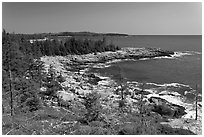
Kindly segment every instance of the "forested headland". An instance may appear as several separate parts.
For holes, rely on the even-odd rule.
[[[83,96],[79,93],[71,85],[63,88],[62,83],[66,81],[62,74],[56,75],[55,70],[51,64],[46,73],[44,64],[41,60],[41,57],[48,56],[56,57],[58,56],[81,55],[91,53],[97,54],[99,52],[111,51],[113,52],[119,50],[120,48],[113,44],[108,44],[105,37],[101,40],[77,39],[73,36],[61,41],[56,37],[52,38],[43,34],[18,34],[8,33],[3,29],[2,36],[2,133],[8,135],[13,134],[46,135],[50,134],[54,135],[93,134],[111,135],[150,134],[194,134],[191,131],[162,125],[159,122],[168,120],[157,113],[153,112],[151,107],[146,105],[143,99],[143,92],[138,90],[138,94],[142,93],[135,106],[138,107],[139,112],[131,112],[131,106],[126,105],[128,101],[125,97],[130,94],[126,89],[123,77],[119,76],[120,88],[113,91],[112,95],[116,96],[119,100],[113,100],[116,106],[109,106],[102,104],[110,101],[112,96],[109,98],[104,98],[96,90]],[[81,75],[66,71],[68,76],[72,75],[68,77],[77,83],[81,80],[82,84],[90,82],[94,85],[96,80],[100,79],[93,74],[85,74]],[[69,91],[70,95],[75,94],[79,98],[66,101],[58,96],[57,91]],[[167,107],[163,106],[159,106],[156,110],[163,113],[174,116],[174,113]],[[82,85],[82,88],[85,92],[87,87]],[[181,112],[176,112],[176,116],[180,114]],[[108,34],[111,35],[119,35],[117,34]]]

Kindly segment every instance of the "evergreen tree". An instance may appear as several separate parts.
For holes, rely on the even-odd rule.
[[[31,102],[28,99],[32,101],[35,100],[36,104],[38,100],[37,93],[36,91],[40,88],[36,88],[38,83],[34,81],[34,78],[31,72],[33,72],[32,68],[34,61],[32,54],[28,54],[26,47],[23,47],[21,52],[19,44],[21,38],[17,35],[12,34],[12,35],[9,34],[5,32],[3,32],[2,51],[2,65],[3,63],[2,70],[3,74],[4,74],[2,78],[4,84],[3,89],[3,91],[8,92],[10,92],[10,98],[4,99],[6,100],[10,99],[11,103],[11,112],[14,106],[16,110],[19,106],[22,106],[26,101]],[[27,72],[29,72],[30,76],[31,76],[28,81],[27,77]],[[29,111],[32,111],[37,109],[29,109]],[[27,105],[29,108],[29,103]],[[34,85],[36,86],[31,86]]]
[[[60,84],[58,82],[56,76],[55,78],[55,73],[52,65],[50,65],[50,68],[49,66],[47,77],[45,81],[44,80],[45,84],[44,85],[47,89],[44,93],[44,91],[40,93],[43,95],[48,97],[48,99],[57,98],[57,94],[56,94],[58,90],[62,90],[62,88]]]
[[[38,95],[39,91],[39,89],[35,82],[34,81],[23,78],[21,78],[14,82],[14,88],[16,92],[15,94],[17,102],[17,105],[15,109],[18,113],[19,109],[21,112],[25,112],[38,110],[41,106],[40,99]]]
[[[96,92],[91,92],[93,93],[89,93],[85,96],[84,101],[83,103],[87,111],[85,115],[85,121],[88,123],[94,121],[98,121],[100,118],[100,112],[101,114],[102,107],[100,103],[100,94],[99,94]]]

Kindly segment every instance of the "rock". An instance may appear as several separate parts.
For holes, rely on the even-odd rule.
[[[41,87],[40,90],[44,92],[48,89],[45,87]]]
[[[162,125],[168,125],[173,128],[182,129],[188,130],[194,133],[195,134],[202,135],[202,128],[201,124],[202,126],[202,121],[200,120],[194,120],[186,119],[180,118],[182,119],[173,119],[168,122],[161,122]]]
[[[69,93],[65,91],[58,91],[57,93],[58,97],[65,101],[68,101],[75,100],[73,99],[77,97],[72,93]]]
[[[94,74],[88,74],[89,79],[88,82],[89,83],[95,85],[97,85],[99,81],[103,80],[102,79]]]
[[[152,111],[156,112],[163,116],[167,116],[171,118],[178,118],[186,114],[185,109],[183,106],[180,106],[169,102],[164,99],[157,97],[151,97],[147,100],[151,103],[152,109]]]
[[[91,74],[87,74],[88,77],[91,78],[96,78],[96,77],[92,72]]]
[[[133,59],[148,58],[164,56],[171,56],[175,52],[168,51],[164,51],[160,49],[152,48],[124,48],[120,50],[115,52],[106,52],[94,54],[78,55],[69,55],[65,57],[50,57],[46,56],[41,58],[44,63],[45,70],[47,71],[51,63],[57,75],[61,74],[64,77],[66,81],[62,82],[61,84],[64,89],[63,91],[58,91],[58,96],[62,98],[66,102],[81,102],[86,94],[91,92],[96,91],[106,98],[108,95],[108,99],[103,101],[104,107],[114,108],[118,108],[118,100],[120,99],[120,95],[113,94],[115,90],[119,88],[117,85],[114,85],[114,81],[109,78],[103,77],[96,74],[88,74],[86,73],[89,68],[98,65],[98,67],[105,67],[111,64],[115,61],[120,61],[124,59]],[[182,87],[182,93],[178,94],[178,86],[172,86],[176,89],[171,88],[171,90],[176,92],[164,91],[164,88],[159,90],[163,92],[156,92],[152,89],[146,89],[143,91],[144,99],[148,100],[152,111],[158,113],[162,116],[165,116],[169,118],[176,118],[193,119],[195,116],[195,110],[191,107],[195,105],[190,105],[186,103],[181,99],[185,91],[189,91],[188,87]],[[131,106],[137,111],[134,107],[137,103],[140,98],[141,93],[141,89],[139,87],[139,83],[137,82],[135,83],[133,82],[128,84],[129,93],[127,93],[127,104]],[[184,129],[190,128],[192,132],[198,129],[200,135],[199,125],[201,128],[202,109],[202,105],[200,102],[198,105],[199,110],[198,112],[199,116],[197,121],[183,122],[180,126],[184,125]],[[178,127],[175,123],[180,123],[176,120],[173,124]],[[155,89],[160,86],[155,85]],[[134,92],[136,94],[130,94]],[[43,87],[41,90],[44,91]],[[179,87],[179,91],[181,90]]]

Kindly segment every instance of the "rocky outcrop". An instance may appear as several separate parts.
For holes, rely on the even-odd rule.
[[[89,80],[87,82],[91,83],[89,84],[97,85],[99,81],[103,80],[94,74],[92,73],[87,75],[89,78]]]
[[[140,54],[134,54],[137,52],[134,52],[128,56],[130,59],[134,59],[149,58],[160,57],[164,56],[171,57],[172,54],[173,56],[174,52],[170,51],[163,50],[154,48],[145,48],[145,49],[138,51],[142,53]]]
[[[110,51],[108,52],[99,53],[95,54],[77,55],[73,55],[71,61],[75,63],[77,63],[81,65],[89,63],[104,63],[112,60],[119,59],[134,59],[149,58],[165,56],[172,57],[170,56],[174,54],[174,52],[170,51],[163,50],[155,48],[123,48],[123,49],[113,52]]]
[[[164,99],[157,97],[151,97],[148,99],[151,104],[152,108],[152,111],[156,112],[163,116],[167,116],[171,118],[179,118],[186,114],[185,109],[183,106],[178,106],[180,105],[173,104],[169,102]]]
[[[119,87],[115,81],[110,78],[106,77],[102,77],[96,73],[92,74],[87,73],[87,70],[92,67],[99,65],[98,67],[102,67],[116,60],[129,59],[133,59],[148,58],[164,56],[170,56],[175,53],[168,51],[164,51],[160,49],[148,48],[125,48],[115,52],[107,52],[94,54],[78,55],[69,55],[65,57],[58,56],[54,57],[48,57],[46,56],[41,58],[45,65],[45,71],[47,71],[51,63],[53,67],[57,76],[61,75],[65,80],[60,83],[64,90],[58,91],[58,96],[63,100],[60,105],[67,106],[66,102],[75,100],[79,101],[83,99],[84,95],[93,91],[96,91],[101,94],[102,98],[101,104],[102,104],[104,108],[114,109],[116,106],[118,109],[118,100],[120,100],[120,96],[115,93]],[[155,89],[159,87],[158,85],[151,89],[144,89],[143,93],[144,97],[151,107],[150,106],[151,110],[159,114],[168,118],[180,119],[180,117],[184,118],[188,118],[195,115],[191,105],[184,103],[181,97],[182,94],[178,94],[177,92],[168,92],[161,88],[158,93]],[[131,107],[132,111],[139,111],[136,105],[138,99],[140,99],[141,92],[140,83],[136,82],[137,83],[127,83],[128,94],[126,94],[127,104]],[[42,92],[43,91],[47,89],[42,88]],[[200,111],[199,114],[203,114]]]
[[[194,133],[194,134],[201,135],[202,135],[202,125],[201,127],[202,123],[202,120],[186,119],[183,118],[179,119],[172,119],[168,122],[161,122],[162,125],[168,125],[173,128],[182,129],[188,130]]]

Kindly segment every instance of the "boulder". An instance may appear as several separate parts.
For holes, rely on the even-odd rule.
[[[65,101],[70,101],[75,99],[76,97],[73,93],[69,93],[65,91],[58,91],[57,93],[58,97]]]
[[[103,80],[102,79],[94,74],[89,74],[87,75],[89,78],[88,83],[95,85],[97,85],[99,81]]]
[[[186,114],[185,109],[183,106],[180,106],[169,102],[164,99],[157,97],[151,97],[147,100],[151,103],[152,109],[152,111],[156,112],[157,113],[158,113],[163,116],[167,116],[171,118],[179,118]]]

